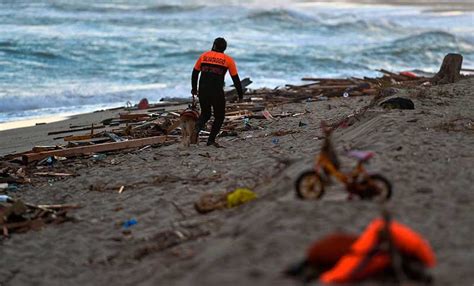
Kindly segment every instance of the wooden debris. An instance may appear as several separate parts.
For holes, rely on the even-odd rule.
[[[61,150],[57,150],[34,153],[24,154],[22,157],[24,164],[27,164],[34,161],[37,161],[50,156],[56,156],[69,157],[94,153],[104,152],[132,148],[142,147],[146,145],[150,145],[162,143],[166,142],[167,136],[154,136],[156,137],[143,138],[120,142],[106,143],[88,146],[70,148]]]
[[[39,205],[36,207],[43,209],[74,209],[81,208],[81,206],[77,204],[55,204],[51,205]]]
[[[17,184],[26,184],[31,182],[30,177],[29,179],[27,175],[25,169],[6,162],[1,162],[0,160],[0,183]]]
[[[106,127],[103,125],[99,125],[101,126],[94,126],[82,128],[76,129],[63,130],[50,132],[49,131],[48,135],[53,135],[67,133],[71,133],[81,131],[86,131],[91,130],[102,129]]]
[[[150,115],[148,114],[138,113],[140,114],[130,113],[120,113],[119,116],[120,119],[127,120],[135,120],[139,121],[148,119],[149,117],[150,119]]]
[[[20,200],[14,200],[8,197],[7,202],[0,203],[0,227],[2,230],[3,237],[9,237],[12,232],[25,232],[32,229],[34,230],[38,230],[47,224],[54,223],[60,223],[71,220],[73,219],[67,216],[67,210],[80,207],[77,205],[36,205],[25,203]]]
[[[64,137],[63,140],[67,142],[72,141],[88,140],[93,138],[94,135],[88,134],[84,135],[80,135],[72,136],[74,135]]]
[[[61,177],[74,176],[74,174],[66,173],[50,172],[35,172],[34,175],[42,176],[55,177]]]
[[[454,83],[460,79],[460,73],[462,66],[463,59],[462,55],[450,53],[451,54],[446,55],[443,61],[439,71],[432,79],[432,83],[437,84],[441,84]]]
[[[35,152],[40,152],[53,150],[61,148],[57,146],[36,146],[32,148],[32,151]]]
[[[90,130],[90,134],[75,135],[62,137],[69,144],[65,146],[36,146],[32,151],[9,155],[2,158],[9,160],[21,157],[23,162],[27,164],[31,162],[44,160],[51,156],[69,157],[101,152],[115,151],[131,148],[139,148],[155,144],[167,142],[171,144],[180,134],[180,112],[185,108],[182,103],[191,103],[189,98],[168,99],[172,102],[162,102],[153,105],[145,113],[145,110],[119,114],[118,118],[109,118],[102,121],[100,125],[74,126],[69,130],[56,131],[48,133],[48,135]],[[254,90],[249,90],[244,94],[246,102],[230,103],[237,99],[236,89],[226,90],[226,118],[220,136],[238,136],[239,132],[243,131],[263,129],[256,120],[249,123],[248,119],[274,119],[305,114],[284,112],[279,114],[270,114],[271,107],[294,102],[309,102],[325,100],[329,100],[333,97],[341,97],[346,93],[351,97],[357,96],[374,95],[378,96],[383,90],[405,86],[415,87],[427,82],[430,78],[418,76],[409,76],[413,73],[405,72],[399,74],[385,70],[380,70],[384,75],[378,78],[347,78],[343,79],[325,78],[303,78],[303,80],[313,82],[301,85],[288,85],[284,87],[272,89],[265,88]],[[26,182],[30,179],[16,176],[10,173],[0,176],[0,181],[9,182]],[[335,123],[335,125],[351,123],[361,114],[356,112],[352,117],[345,118]],[[117,128],[93,134],[95,130],[105,128],[106,124],[110,129],[110,126],[118,126]],[[241,81],[245,88],[252,82],[247,78]],[[205,139],[206,131],[200,131],[200,141]],[[177,105],[182,105],[176,109],[165,108]],[[283,136],[277,133],[272,136]],[[137,110],[135,107],[129,110]]]

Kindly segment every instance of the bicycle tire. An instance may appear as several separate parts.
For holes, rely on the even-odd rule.
[[[302,173],[297,179],[295,183],[296,194],[298,198],[306,200],[315,200],[320,199],[323,195],[325,191],[324,186],[322,179],[319,174],[318,174],[313,170],[309,170]]]

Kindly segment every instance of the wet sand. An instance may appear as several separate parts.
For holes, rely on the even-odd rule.
[[[103,161],[94,161],[89,158],[62,161],[55,165],[54,171],[77,173],[76,177],[52,180],[38,179],[8,195],[33,203],[79,203],[84,207],[72,212],[78,222],[47,226],[40,231],[17,234],[1,242],[0,285],[301,285],[279,274],[283,269],[303,256],[308,245],[317,238],[337,230],[359,233],[380,212],[380,206],[372,202],[346,199],[346,194],[337,186],[332,187],[321,201],[301,201],[295,197],[293,184],[298,174],[311,167],[313,156],[318,153],[321,141],[320,120],[332,122],[344,117],[365,106],[371,101],[372,97],[351,97],[299,104],[288,104],[270,109],[273,114],[282,111],[304,112],[305,107],[312,112],[296,117],[289,117],[273,121],[252,119],[249,123],[263,127],[258,130],[242,132],[236,137],[224,137],[219,140],[226,148],[221,150],[202,145],[184,149],[178,144],[134,152],[109,154]],[[473,224],[474,190],[472,184],[474,176],[474,133],[472,125],[474,118],[474,78],[469,78],[455,84],[422,89],[404,90],[398,95],[407,96],[415,102],[415,110],[384,110],[377,106],[370,109],[350,127],[337,129],[333,140],[342,159],[346,149],[374,150],[377,154],[368,165],[369,169],[384,174],[394,184],[393,197],[388,206],[396,218],[422,234],[431,243],[439,263],[433,271],[436,285],[471,285],[474,260]],[[52,141],[47,132],[74,124],[88,124],[111,116],[100,112],[75,117],[69,120],[38,126],[0,132],[2,154],[25,150],[39,144],[49,145]],[[248,187],[257,193],[258,199],[242,206],[201,215],[194,210],[193,203],[205,192],[229,191],[238,187]],[[131,217],[139,222],[130,228],[131,234],[125,235],[120,224]],[[291,129],[297,133],[274,137],[271,132]],[[344,169],[352,167],[355,161],[345,158],[343,162]],[[120,186],[126,186],[122,194],[118,193]],[[308,124],[300,128],[299,122]]]

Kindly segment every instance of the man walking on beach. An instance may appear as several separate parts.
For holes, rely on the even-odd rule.
[[[214,114],[214,120],[207,144],[209,146],[222,147],[215,141],[216,137],[219,132],[225,117],[225,111],[224,80],[225,75],[228,69],[238,94],[239,102],[243,97],[243,91],[234,60],[229,56],[223,53],[228,45],[224,38],[215,38],[212,49],[202,54],[197,61],[194,67],[192,75],[192,89],[191,94],[198,95],[201,109],[201,113],[197,125],[197,132],[203,129],[205,125],[211,116],[211,106]],[[198,90],[198,81],[199,73],[201,73],[199,84],[199,93]]]

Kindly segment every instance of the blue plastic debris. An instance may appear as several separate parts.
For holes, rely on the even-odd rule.
[[[129,228],[134,225],[137,224],[137,220],[135,219],[131,219],[126,221],[122,224],[123,227],[127,229],[128,228]]]

